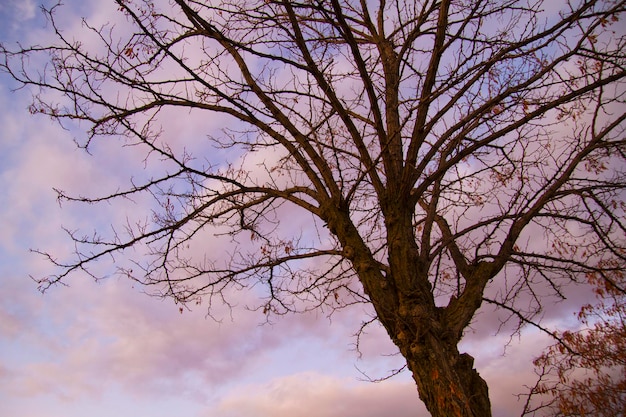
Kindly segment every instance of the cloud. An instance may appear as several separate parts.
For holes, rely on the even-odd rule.
[[[36,15],[37,5],[34,0],[4,0],[0,5],[0,13],[3,19],[10,20],[14,20],[13,25],[17,26],[28,20],[33,19]]]
[[[418,399],[415,386],[410,382],[389,381],[377,384],[369,383],[356,383],[352,380],[331,377],[311,372],[307,372],[275,379],[265,384],[241,387],[222,400],[216,409],[211,411],[209,415],[217,415],[221,417],[241,417],[253,415],[257,417],[289,417],[293,416],[306,417],[378,417],[384,415],[403,417],[412,417],[428,415]]]
[[[525,329],[520,337],[511,339],[508,334],[493,335],[479,339],[463,342],[460,350],[468,350],[475,358],[475,367],[481,376],[488,383],[493,417],[507,417],[520,414],[524,404],[524,398],[517,395],[527,393],[529,387],[534,385],[536,378],[532,362],[541,352],[545,346],[551,342],[549,338],[535,329]]]
[[[63,288],[47,296],[49,303],[41,312],[48,315],[46,322],[52,330],[48,333],[42,330],[42,318],[30,316],[20,317],[22,329],[38,329],[37,337],[27,334],[19,337],[17,341],[36,345],[43,355],[21,369],[12,369],[18,376],[11,381],[11,390],[21,395],[36,395],[56,392],[60,397],[79,398],[84,395],[91,395],[106,385],[120,384],[139,395],[172,390],[175,386],[184,391],[184,379],[191,375],[203,382],[203,386],[221,384],[238,377],[246,369],[253,369],[256,362],[263,358],[263,351],[273,346],[258,328],[257,322],[244,317],[239,319],[236,326],[220,325],[205,319],[203,314],[177,314],[177,307],[170,302],[166,308],[157,301],[130,289],[128,284],[113,279],[98,285],[86,281],[73,283],[71,288]]]
[[[3,325],[0,339],[12,352],[9,364],[0,377],[0,385],[15,396],[34,397],[45,394],[68,400],[90,397],[114,387],[124,387],[129,395],[147,398],[155,395],[204,397],[238,381],[265,373],[278,374],[290,371],[285,358],[275,355],[279,351],[290,352],[290,346],[298,345],[306,351],[311,346],[327,348],[331,369],[334,355],[351,362],[356,356],[349,351],[350,334],[337,320],[334,327],[326,320],[313,314],[287,317],[273,325],[259,325],[265,319],[261,313],[244,309],[246,302],[253,303],[253,294],[235,294],[239,304],[232,312],[225,307],[216,306],[212,313],[222,321],[217,323],[205,316],[205,306],[180,314],[174,302],[147,297],[126,280],[113,278],[97,283],[83,277],[76,277],[69,281],[70,287],[53,288],[44,296],[35,297],[34,283],[6,274],[2,289],[16,295],[14,299],[3,299],[0,303],[0,315],[10,318]],[[306,357],[320,356],[309,351],[288,359],[293,363],[299,360],[306,366]]]

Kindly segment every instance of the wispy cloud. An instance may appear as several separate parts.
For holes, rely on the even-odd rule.
[[[418,400],[415,386],[410,382],[388,382],[377,384],[357,383],[347,378],[341,379],[310,372],[275,379],[265,384],[241,387],[235,390],[222,400],[216,410],[211,410],[207,416],[216,414],[225,417],[242,417],[252,415],[263,417],[313,416],[322,417],[372,417],[384,415],[403,417],[428,415]]]

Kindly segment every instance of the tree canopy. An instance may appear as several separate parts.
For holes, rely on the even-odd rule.
[[[148,196],[153,200],[152,212],[91,234],[69,231],[77,251],[72,259],[59,259],[47,251],[42,251],[59,270],[39,281],[43,289],[76,272],[101,277],[92,267],[98,261],[114,260],[117,271],[182,304],[226,302],[225,289],[252,289],[261,293],[257,308],[268,316],[319,308],[337,309],[354,303],[369,303],[408,364],[422,399],[433,416],[490,416],[488,388],[473,366],[473,358],[456,347],[481,305],[493,305],[521,325],[534,325],[566,345],[570,341],[540,323],[543,306],[563,297],[566,286],[586,282],[590,275],[623,291],[623,284],[611,278],[626,266],[625,179],[625,37],[620,25],[626,2],[617,0],[543,1],[484,0],[362,1],[316,0],[288,1],[116,0],[126,25],[85,26],[85,39],[68,38],[57,22],[62,6],[46,11],[57,39],[51,46],[2,47],[2,69],[35,92],[31,113],[44,113],[63,123],[77,123],[89,131],[77,143],[89,152],[114,137],[145,152],[145,160],[123,190],[78,196],[58,190],[60,200],[97,203]],[[205,135],[181,138],[167,128],[173,108],[177,117],[205,115]],[[210,238],[220,242],[219,251],[202,252]],[[42,57],[48,65],[32,68]]]

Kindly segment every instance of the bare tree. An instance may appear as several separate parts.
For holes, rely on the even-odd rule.
[[[65,35],[55,20],[56,7],[46,12],[58,39],[53,46],[2,47],[4,71],[23,84],[40,87],[30,111],[91,124],[82,146],[89,150],[99,138],[114,136],[146,150],[146,166],[161,168],[160,175],[129,182],[128,188],[100,196],[72,196],[59,191],[59,199],[95,203],[148,194],[158,203],[152,216],[143,222],[118,225],[112,235],[70,235],[76,245],[76,257],[65,262],[43,252],[61,271],[39,281],[44,289],[81,270],[98,277],[89,266],[114,254],[120,272],[179,302],[228,302],[223,293],[227,288],[265,288],[257,307],[269,315],[367,302],[401,352],[429,411],[436,417],[491,415],[487,384],[473,367],[473,358],[456,347],[479,308],[486,302],[505,312],[520,325],[531,323],[550,333],[538,320],[543,304],[563,296],[564,288],[591,273],[606,279],[625,266],[624,210],[625,164],[625,39],[618,22],[626,2],[617,0],[577,0],[545,4],[540,0],[305,1],[187,0],[115,0],[128,23],[91,28],[89,47]],[[203,139],[206,153],[198,156],[174,147],[163,112],[170,107],[224,117],[224,131]],[[223,253],[190,256],[210,234],[230,237]],[[285,214],[309,213],[317,235],[290,229]],[[41,73],[27,68],[42,53],[50,63]],[[258,153],[269,155],[254,170],[247,160]],[[230,158],[218,163],[208,155],[225,148]]]

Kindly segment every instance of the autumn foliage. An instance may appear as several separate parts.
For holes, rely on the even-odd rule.
[[[598,301],[594,304],[586,304],[577,315],[584,328],[574,331],[563,331],[559,335],[561,342],[553,345],[541,356],[534,361],[541,378],[531,394],[541,397],[542,401],[535,410],[548,410],[550,416],[585,416],[614,417],[626,415],[626,275],[624,271],[617,270],[610,276],[595,274],[588,274],[589,282],[594,286]]]

